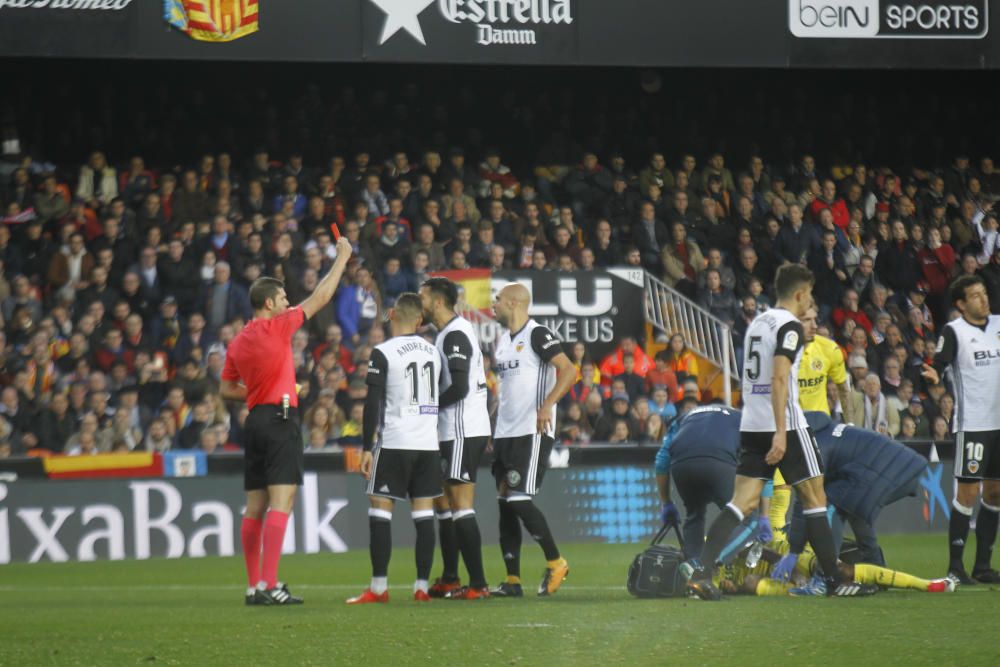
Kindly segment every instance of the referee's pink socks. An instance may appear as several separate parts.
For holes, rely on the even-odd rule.
[[[263,553],[262,578],[266,583],[268,589],[275,588],[277,583],[277,572],[289,514],[272,509],[270,509],[266,516],[263,533]]]
[[[261,578],[260,564],[261,558],[262,520],[244,516],[242,521],[241,528],[241,539],[248,579],[248,587],[255,587]]]

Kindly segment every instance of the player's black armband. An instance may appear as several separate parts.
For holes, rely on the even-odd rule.
[[[458,370],[451,370],[451,384],[445,391],[440,394],[439,403],[439,408],[445,408],[455,404],[464,399],[468,394],[469,384],[468,380],[469,376],[468,370],[456,371]]]
[[[531,333],[531,345],[534,352],[545,362],[549,362],[559,354],[563,352],[561,341],[546,327],[542,326],[536,326]]]

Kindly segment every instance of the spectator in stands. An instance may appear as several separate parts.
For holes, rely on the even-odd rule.
[[[934,442],[938,444],[945,443],[950,443],[954,441],[954,437],[947,421],[942,416],[938,416],[933,419],[931,436]]]
[[[595,226],[594,240],[589,247],[593,251],[595,267],[604,268],[621,265],[623,258],[620,246],[612,237],[612,227],[608,220],[600,219]]]
[[[876,271],[883,280],[885,284],[895,291],[905,292],[915,286],[921,276],[920,263],[916,251],[910,242],[906,227],[902,221],[896,220],[891,224],[892,236],[892,242],[885,248],[880,251],[876,260]]]
[[[857,291],[851,287],[845,290],[839,307],[833,309],[831,316],[831,320],[835,328],[839,330],[845,326],[846,321],[851,320],[857,325],[863,328],[867,333],[871,333],[873,326],[866,313],[859,308],[860,299]]]
[[[731,290],[735,290],[735,275],[732,269],[726,265],[722,251],[717,247],[710,247],[705,255],[706,263],[706,271],[713,268],[719,272],[722,287]],[[703,289],[706,285],[706,280],[707,276],[704,270],[698,277],[698,287]]]
[[[672,237],[672,242],[662,247],[661,260],[664,282],[689,298],[696,298],[698,276],[704,270],[705,262],[698,244],[692,239],[688,238],[686,228],[683,223],[677,222],[671,227]]]
[[[931,437],[929,421],[925,413],[923,403],[918,396],[912,396],[909,401],[906,410],[901,413],[901,418],[906,418],[912,421],[913,425],[913,429],[909,437],[916,438],[927,438]]]
[[[158,452],[162,453],[171,449],[172,445],[172,440],[167,430],[166,422],[162,418],[158,417],[151,420],[146,436],[143,441],[142,448],[147,451]]]
[[[670,245],[669,236],[666,227],[662,221],[656,219],[653,203],[645,200],[640,206],[640,216],[632,231],[633,240],[641,252],[643,266],[649,271],[655,274],[660,274],[660,258],[661,250]]]
[[[881,383],[878,375],[871,373],[865,378],[861,391],[855,390],[850,397],[854,415],[864,415],[863,422],[859,425],[864,428],[877,431],[895,438],[899,431],[899,416],[897,412],[891,409],[886,397],[882,392]]]
[[[32,204],[37,218],[48,231],[69,212],[69,199],[66,191],[61,189],[54,174],[47,174],[43,180],[41,191],[34,194]]]
[[[94,151],[90,156],[88,163],[81,167],[77,185],[76,196],[82,199],[90,209],[99,210],[109,204],[118,194],[118,186],[116,170],[108,164],[105,154],[101,151]]]
[[[672,392],[664,385],[655,385],[651,392],[651,398],[648,399],[648,407],[651,414],[657,415],[662,419],[662,423],[666,424],[670,422],[676,417],[677,413],[676,408],[671,400]]]
[[[335,303],[338,321],[349,344],[356,347],[378,319],[380,312],[380,296],[369,269],[363,266],[357,268],[351,283],[342,285],[338,291]]]
[[[841,294],[849,283],[846,264],[841,250],[837,243],[837,238],[835,230],[825,229],[821,236],[821,245],[813,250],[809,258],[808,264],[816,279],[813,295],[819,305],[819,317],[820,321],[826,320],[834,306],[840,302]]]
[[[510,199],[514,198],[518,191],[519,181],[508,166],[502,163],[499,151],[493,147],[485,152],[484,160],[479,165],[480,182],[478,186],[478,196],[485,199],[489,194],[491,183],[497,183],[502,186],[503,197]]]
[[[252,317],[248,293],[242,285],[231,280],[231,268],[227,262],[219,261],[214,268],[214,278],[212,283],[202,288],[198,309],[207,315],[207,324],[210,330],[217,330],[225,323],[237,318],[247,321]]]
[[[561,407],[565,410],[570,404],[574,403],[585,404],[591,394],[597,394],[602,395],[603,391],[600,382],[600,374],[595,367],[594,363],[589,359],[584,359],[580,362],[578,379],[576,383],[571,387],[561,402]]]
[[[759,258],[757,252],[752,245],[740,248],[738,257],[739,263],[734,273],[734,291],[738,297],[744,297],[748,295],[750,291],[750,281],[754,279],[759,280],[762,284],[766,283],[766,273],[759,264]]]
[[[779,231],[772,250],[778,263],[788,262],[801,264],[805,265],[810,254],[821,244],[813,225],[804,225],[802,207],[797,204],[793,204],[788,207],[789,218],[787,224],[783,225]]]
[[[182,332],[173,351],[174,363],[180,363],[189,358],[193,358],[199,362],[204,359],[209,346],[216,341],[211,331],[206,330],[206,318],[201,312],[195,311],[188,316],[186,329]]]
[[[191,420],[178,431],[176,438],[176,449],[198,449],[202,432],[211,424],[212,417],[210,407],[203,401],[194,404]]]
[[[706,166],[701,174],[703,189],[707,188],[708,179],[713,176],[717,176],[721,182],[723,190],[730,192],[736,191],[736,188],[731,171],[725,167],[725,160],[723,155],[717,152],[712,154],[708,159]]]
[[[674,186],[674,178],[666,163],[665,157],[662,153],[656,152],[651,155],[648,165],[640,171],[638,184],[640,194],[645,197],[648,196],[649,186],[653,183],[662,189],[669,190],[673,190]]]
[[[813,220],[818,220],[821,211],[828,210],[832,213],[833,223],[839,229],[846,230],[850,217],[845,201],[837,195],[836,183],[831,179],[827,178],[822,181],[822,192],[808,207]]]
[[[634,352],[623,352],[622,357],[623,368],[622,373],[615,375],[612,379],[612,385],[616,382],[620,381],[629,397],[630,403],[635,403],[644,392],[644,378],[636,372]]]
[[[697,377],[699,374],[699,363],[693,352],[688,349],[684,336],[679,333],[675,333],[670,340],[668,351],[669,355],[669,367],[674,373],[677,379],[678,383],[683,383],[688,377],[693,376]]]
[[[646,372],[645,379],[645,394],[650,395],[655,394],[655,388],[659,386],[665,387],[667,391],[667,400],[672,401],[674,396],[678,393],[678,383],[677,378],[674,372],[670,367],[670,354],[668,350],[660,350],[654,356],[654,366]]]
[[[706,279],[706,287],[699,292],[698,302],[701,307],[708,310],[710,314],[723,322],[728,326],[732,326],[737,316],[739,307],[735,296],[732,291],[722,285],[721,272],[716,268],[710,268],[705,271]]]
[[[611,442],[620,421],[624,423],[627,429],[625,440],[630,439],[635,430],[635,425],[630,413],[630,404],[628,394],[623,391],[612,394],[610,412],[602,417],[594,426],[593,441],[598,442]]]
[[[602,202],[612,189],[612,175],[598,161],[597,155],[592,152],[586,152],[581,161],[566,177],[563,184],[567,192],[574,201],[576,214],[582,217],[600,212]]]
[[[740,308],[737,312],[732,331],[735,353],[738,364],[742,364],[743,352],[743,344],[749,324],[753,322],[758,313],[758,305],[755,298],[752,294],[743,297],[740,301]]]
[[[635,338],[631,336],[623,336],[619,346],[615,351],[606,356],[599,366],[603,384],[607,385],[611,383],[614,377],[620,375],[625,372],[624,355],[629,354],[633,355],[634,373],[643,379],[654,364],[639,346]]]
[[[76,419],[69,411],[69,403],[67,395],[62,392],[56,392],[52,396],[48,405],[41,415],[38,425],[38,441],[37,446],[53,453],[62,453],[66,443],[76,428]]]
[[[895,354],[884,362],[881,383],[882,390],[885,396],[891,399],[896,396],[899,389],[903,381],[901,370],[901,361]],[[896,409],[898,412],[899,408],[897,405]]]

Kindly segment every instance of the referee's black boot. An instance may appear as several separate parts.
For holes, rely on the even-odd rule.
[[[265,589],[259,584],[255,592],[253,605],[264,606],[293,605],[303,604],[304,600],[291,594],[286,584],[278,582],[274,589]]]

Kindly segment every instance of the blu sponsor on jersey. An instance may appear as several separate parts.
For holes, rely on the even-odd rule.
[[[932,2],[928,0],[789,0],[789,29],[794,36],[801,38],[842,38],[981,39],[988,33],[988,0],[967,0],[960,2]]]
[[[977,350],[973,352],[974,362],[977,367],[988,366],[995,360],[1000,360],[1000,349],[993,349],[991,350]]]

